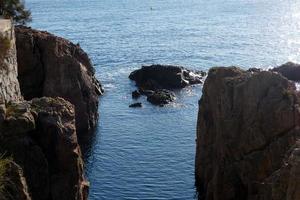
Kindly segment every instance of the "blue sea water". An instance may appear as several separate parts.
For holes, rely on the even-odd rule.
[[[162,108],[150,105],[142,97],[143,109],[127,108],[132,102],[131,93],[136,87],[128,78],[129,73],[142,65],[156,63],[182,65],[193,69],[206,70],[213,66],[238,65],[245,68],[252,67],[266,67],[279,65],[287,61],[300,61],[300,1],[290,0],[143,0],[26,0],[26,6],[32,10],[33,18],[32,27],[48,31],[80,44],[90,56],[96,68],[96,75],[104,85],[106,93],[100,100],[100,121],[96,132],[85,155],[87,176],[91,184],[90,199],[116,200],[120,199],[178,199],[187,200],[196,198],[196,190],[194,186],[194,166],[196,126],[198,103],[201,93],[201,85],[176,91],[178,97],[175,103]]]

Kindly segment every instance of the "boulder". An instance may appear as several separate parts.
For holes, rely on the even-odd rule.
[[[138,102],[139,103],[134,103],[130,105],[129,106],[129,107],[134,108],[142,107],[142,103]]]
[[[84,177],[83,164],[80,148],[77,141],[74,106],[70,103],[61,98],[55,98],[43,97],[43,98],[20,102],[7,104],[5,110],[5,117],[0,126],[0,155],[4,154],[12,157],[14,161],[22,170],[28,186],[29,193],[33,200],[37,199],[40,200],[83,200],[87,199],[89,185]]]
[[[158,90],[154,91],[154,93],[150,95],[148,95],[147,100],[148,101],[153,104],[156,105],[162,106],[169,103],[173,102],[176,98],[174,93],[170,91],[165,89],[160,89],[162,90]]]
[[[159,89],[183,88],[189,85],[202,83],[202,77],[204,74],[204,72],[198,71],[192,71],[185,68],[179,66],[165,65],[153,65],[149,66],[142,66],[142,68],[134,71],[129,75],[130,80],[134,80],[139,88],[154,90]]]
[[[288,62],[278,67],[273,68],[271,71],[277,72],[279,73],[288,79],[294,81],[300,81],[300,65],[292,62]]]
[[[65,39],[53,35],[47,32],[39,31],[23,26],[17,26],[15,29],[16,39],[18,70],[19,73],[18,78],[22,94],[26,100],[30,100],[36,97],[61,97],[72,103],[75,107],[76,115],[76,127],[78,133],[86,133],[94,128],[97,122],[98,116],[98,105],[99,97],[103,92],[101,85],[95,77],[95,71],[87,54],[78,46]]]
[[[132,92],[132,98],[135,99],[139,98],[141,95],[141,93],[137,90],[136,90]]]
[[[197,126],[196,169],[195,173],[199,196],[200,200],[239,200],[243,199],[256,200],[296,200],[300,199],[300,117],[299,94],[295,89],[294,84],[279,74],[268,71],[244,71],[235,67],[223,68],[211,68],[204,84],[203,94],[199,102],[199,110]]]

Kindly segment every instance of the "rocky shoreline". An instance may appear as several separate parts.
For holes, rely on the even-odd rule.
[[[204,83],[205,72],[189,70],[180,66],[162,65],[145,66],[131,73],[129,78],[135,82],[138,89],[132,92],[132,98],[137,99],[143,94],[151,104],[162,106],[177,99],[172,90],[203,83],[203,94],[199,102],[197,129],[195,172],[196,183],[200,200],[238,200],[242,199],[257,200],[300,200],[300,94],[295,85],[295,81],[299,81],[300,64],[287,63],[269,71],[264,71],[254,68],[243,70],[237,67],[219,67],[210,69],[207,77]],[[39,31],[23,26],[12,28],[5,26],[1,33],[9,39],[10,45],[0,62],[0,104],[0,181],[2,188],[0,195],[7,195],[16,200],[88,200],[89,183],[84,176],[82,155],[79,138],[88,135],[96,125],[98,118],[98,100],[103,91],[101,84],[95,77],[95,71],[87,54],[77,45],[44,31]],[[129,106],[134,108],[143,107],[141,103],[137,102]]]
[[[8,26],[1,26],[0,34],[8,41],[8,48],[0,62],[0,77],[2,81],[0,85],[0,176],[1,188],[0,192],[1,198],[19,200],[65,200],[84,200],[88,198],[89,183],[84,176],[81,151],[77,138],[88,134],[96,125],[98,118],[98,108],[99,96],[104,92],[101,85],[94,75],[94,69],[87,55],[80,47],[62,38],[57,37],[49,33],[22,26],[14,28],[9,20],[0,20]]]

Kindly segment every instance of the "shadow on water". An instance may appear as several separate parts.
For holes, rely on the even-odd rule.
[[[95,145],[96,141],[96,136],[98,132],[98,127],[97,127],[85,134],[82,134],[78,136],[78,141],[80,145],[81,150],[84,163],[87,163],[93,152],[93,149]],[[85,166],[86,168],[86,165]]]

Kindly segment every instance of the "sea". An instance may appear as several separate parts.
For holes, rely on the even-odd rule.
[[[99,109],[100,117],[97,128],[83,148],[86,175],[90,182],[90,200],[186,200],[197,199],[197,191],[195,187],[194,170],[196,128],[198,105],[202,92],[202,84],[175,91],[177,98],[175,102],[164,107],[153,106],[143,97],[137,100],[131,99],[131,92],[136,89],[135,83],[128,79],[129,73],[143,65],[158,64],[182,65],[188,68],[207,71],[213,66],[239,66],[245,69],[252,67],[268,68],[280,65],[288,61],[300,62],[300,1],[296,0],[71,0],[26,0],[26,7],[31,10],[33,19],[28,25],[36,29],[45,30],[79,44],[89,55],[96,70],[96,76],[104,86],[105,94],[101,96]],[[130,103],[142,102],[143,108],[129,108]]]

